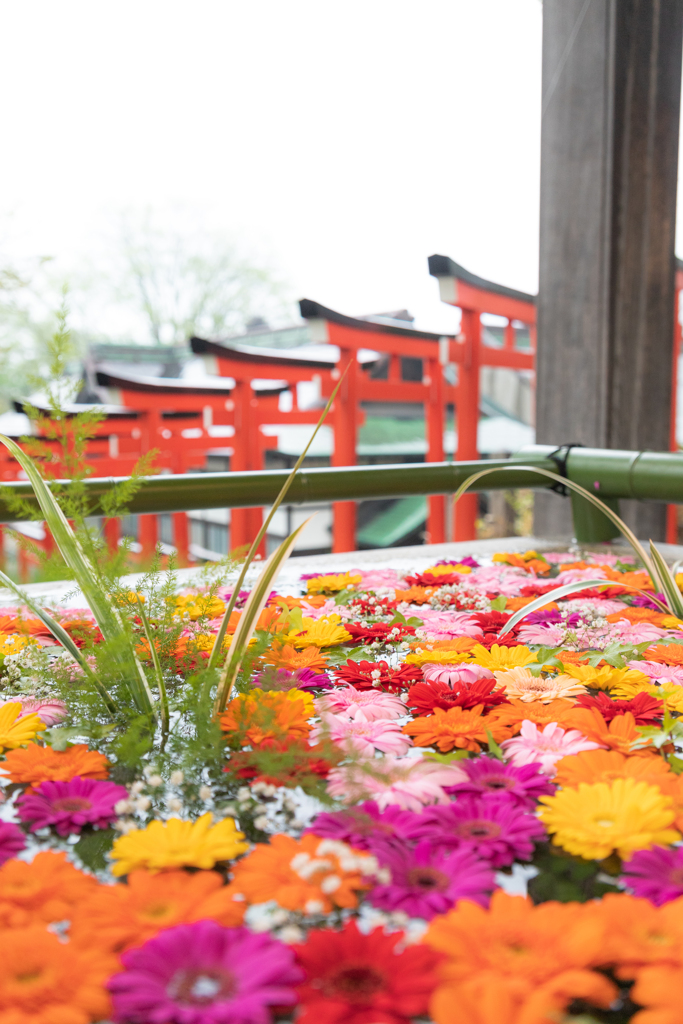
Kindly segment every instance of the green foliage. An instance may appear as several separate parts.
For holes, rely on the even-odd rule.
[[[574,901],[582,903],[599,897],[608,892],[618,891],[615,885],[606,880],[604,866],[597,862],[571,856],[549,844],[539,844],[532,862],[540,873],[528,882],[528,894],[536,904],[552,900],[565,903]]]

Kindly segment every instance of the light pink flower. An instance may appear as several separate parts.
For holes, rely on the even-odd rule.
[[[565,674],[554,676],[534,676],[526,667],[515,667],[506,671],[496,671],[494,675],[498,683],[502,684],[508,697],[520,699],[525,702],[539,701],[543,703],[548,703],[555,699],[572,697],[586,692],[586,688],[575,679]]]
[[[401,728],[396,722],[385,719],[368,721],[361,708],[353,719],[329,714],[323,716],[320,724],[314,728],[311,734],[311,741],[316,742],[327,736],[337,745],[349,753],[356,753],[364,757],[372,757],[376,749],[387,754],[404,755],[412,745],[409,738],[401,732]]]
[[[452,686],[459,684],[469,685],[480,679],[493,678],[493,673],[485,667],[475,664],[462,662],[451,664],[427,663],[422,666],[424,680],[442,682]]]
[[[539,644],[548,647],[557,647],[561,645],[565,637],[566,630],[557,625],[530,624],[521,627],[518,635],[521,642],[525,644]]]
[[[615,625],[620,640],[625,644],[637,645],[646,641],[655,641],[667,635],[667,630],[648,622],[631,623],[626,620],[619,620]]]
[[[441,611],[425,608],[421,608],[413,613],[414,617],[423,618],[424,626],[417,629],[416,634],[419,639],[432,640],[447,640],[455,637],[468,636],[480,640],[483,636],[483,631],[472,615],[466,612],[455,612]]]
[[[573,569],[560,572],[553,582],[558,586],[590,579],[608,579],[607,574],[605,570],[596,566],[584,569]]]
[[[66,705],[63,701],[56,699],[48,699],[42,700],[28,697],[20,699],[22,710],[20,717],[33,713],[37,714],[48,728],[64,720],[67,715],[67,709]]]
[[[352,574],[361,576],[361,581],[360,588],[367,590],[375,590],[385,588],[400,588],[405,582],[399,573],[393,569],[379,569],[365,570],[356,569],[351,570]]]
[[[543,772],[552,778],[556,773],[556,763],[564,757],[589,750],[597,749],[600,745],[587,739],[577,730],[564,730],[557,723],[551,722],[540,731],[535,723],[525,719],[522,724],[520,735],[504,741],[500,746],[513,765],[519,767],[534,763],[539,763]]]
[[[374,799],[382,810],[390,805],[395,804],[406,810],[420,812],[426,804],[448,804],[450,799],[443,789],[467,781],[467,774],[455,764],[445,765],[423,758],[397,758],[387,754],[384,758],[361,763],[346,765],[333,769],[328,775],[328,791],[331,796],[338,798],[349,804],[354,804],[366,799]]]
[[[318,714],[322,715],[327,713],[351,719],[355,718],[358,712],[362,710],[364,717],[366,721],[395,719],[407,714],[406,706],[397,696],[377,690],[360,691],[351,685],[343,687],[335,688],[328,691],[314,702]]]
[[[605,616],[624,610],[627,606],[624,601],[614,598],[584,598],[571,599],[561,602],[561,607],[569,612],[577,612],[581,613],[586,610],[591,610],[596,612],[600,615]]]
[[[523,586],[527,585],[531,576],[521,568],[498,565],[476,569],[467,577],[468,584],[475,587],[483,593],[494,592],[504,596],[514,597],[519,595]]]
[[[683,667],[677,666],[671,666],[644,660],[632,660],[627,663],[629,668],[642,672],[655,682],[660,683],[671,682],[678,685],[683,685]]]
[[[302,599],[301,607],[302,615],[315,620],[323,617],[332,613],[338,613],[339,610],[333,598],[328,598],[322,606],[318,607],[311,605],[304,599]]]

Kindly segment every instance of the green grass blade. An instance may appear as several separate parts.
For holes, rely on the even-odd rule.
[[[32,459],[12,439],[0,434],[0,440],[24,470],[32,487],[46,523],[65,561],[73,573],[75,580],[84,596],[106,641],[112,641],[112,656],[129,687],[138,710],[146,714],[153,713],[152,697],[143,668],[135,652],[133,643],[126,632],[118,609],[101,585],[94,567],[83,550],[60,506],[40,474]]]
[[[145,635],[150,647],[151,657],[160,700],[160,723],[164,733],[168,732],[169,722],[169,714],[167,693],[162,669],[151,626],[140,595],[136,593],[137,604]]]
[[[650,550],[654,566],[660,580],[661,590],[665,595],[672,614],[679,618],[683,618],[683,598],[674,577],[672,572],[659,551],[650,539]]]
[[[281,544],[265,563],[263,570],[251,591],[243,611],[232,642],[219,683],[214,709],[214,713],[218,714],[224,711],[251,637],[254,632],[257,620],[266,603],[275,579],[290,556],[298,537],[314,516],[311,516],[287,538]]]
[[[508,472],[516,470],[527,472],[532,472],[561,484],[590,501],[594,506],[600,509],[621,532],[645,567],[655,587],[657,586],[656,573],[651,560],[643,547],[628,526],[616,513],[597,497],[580,485],[555,473],[536,466],[518,464],[514,466],[498,467],[477,472],[464,481],[454,494],[452,503],[456,504],[459,499],[469,487],[483,477],[502,471]]]
[[[297,460],[289,476],[286,480],[250,548],[248,552],[238,579],[234,587],[220,626],[215,644],[210,656],[207,667],[209,670],[215,667],[223,643],[230,617],[233,611],[248,570],[272,519],[284,499],[312,444],[318,432],[324,423],[330,411],[331,407],[348,371],[348,366],[333,391],[309,440],[302,453]]]
[[[19,597],[42,622],[55,638],[71,655],[98,691],[110,713],[114,714],[118,712],[117,706],[102,683],[95,674],[92,669],[71,637],[50,615],[41,608],[0,569],[0,580]]]

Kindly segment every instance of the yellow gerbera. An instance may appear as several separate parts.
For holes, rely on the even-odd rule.
[[[446,575],[451,575],[455,573],[464,574],[468,574],[472,572],[472,570],[470,566],[459,564],[450,564],[446,565],[437,565],[431,566],[423,571],[422,575],[428,574],[435,577]]]
[[[470,661],[469,654],[464,651],[459,651],[439,649],[435,650],[420,649],[407,655],[405,659],[406,663],[420,665],[427,663],[456,664]]]
[[[359,574],[347,573],[321,575],[307,580],[307,594],[333,593],[352,588],[361,582],[362,578]]]
[[[628,668],[617,668],[607,665],[600,668],[596,668],[589,665],[576,665],[566,662],[564,666],[564,673],[591,688],[610,691],[616,688],[629,687],[629,696],[633,696],[649,683],[649,677],[642,672]]]
[[[0,632],[0,655],[4,656],[17,654],[27,646],[38,646],[37,640],[33,637],[17,633],[15,634],[8,634]]]
[[[509,647],[493,644],[490,651],[480,644],[476,644],[471,651],[471,657],[474,662],[492,671],[501,670],[506,670],[518,667],[522,667],[537,661],[537,655],[524,645]]]
[[[224,614],[226,607],[225,601],[216,596],[208,596],[196,594],[180,595],[175,597],[175,606],[177,613],[182,615],[187,614],[191,620],[195,621],[204,616],[210,619],[216,618]]]
[[[276,705],[283,701],[298,702],[302,705],[302,713],[307,717],[312,717],[315,713],[314,696],[308,692],[294,688],[286,691],[264,691],[256,686],[247,693],[236,695],[230,703],[234,701],[243,702],[247,705],[261,705],[269,703]]]
[[[526,668],[520,666],[504,671],[498,671],[494,672],[497,682],[505,687],[505,692],[508,697],[515,697],[525,702],[538,701],[548,703],[556,699],[569,698],[586,692],[585,687],[569,676],[564,674],[556,676],[535,676]]]
[[[111,869],[115,876],[127,875],[134,870],[143,868],[153,872],[174,868],[193,867],[207,870],[213,868],[216,863],[232,859],[249,849],[244,834],[238,831],[232,818],[226,818],[212,826],[212,815],[209,811],[194,822],[173,818],[165,822],[154,820],[144,829],[134,830],[118,838],[113,845],[110,857],[116,862]]]
[[[0,706],[0,749],[14,749],[27,744],[40,732],[46,728],[45,724],[36,712],[21,716],[23,706],[18,702],[10,702]]]
[[[625,860],[636,850],[649,848],[655,844],[668,845],[681,839],[680,833],[672,828],[675,812],[671,798],[662,794],[658,787],[632,778],[617,778],[612,783],[600,782],[594,784],[580,783],[577,788],[567,788],[552,796],[542,796],[539,801],[546,805],[540,812],[540,817],[550,833],[554,833],[553,842],[570,853],[588,859],[603,859],[616,851]]]
[[[287,642],[300,649],[312,646],[320,648],[338,645],[352,639],[351,635],[341,624],[341,617],[335,614],[315,620],[304,617],[303,624],[306,629],[302,632],[289,634],[286,638]]]
[[[683,713],[683,686],[669,681],[659,685],[652,685],[643,688],[643,692],[645,692],[656,698],[664,701],[665,708],[670,712]]]

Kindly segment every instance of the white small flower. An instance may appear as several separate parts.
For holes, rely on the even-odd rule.
[[[202,785],[199,789],[198,793],[199,797],[202,801],[209,801],[212,797],[212,790],[210,786],[206,785]]]
[[[267,815],[263,814],[255,818],[253,823],[256,828],[262,831],[266,830],[269,823]]]
[[[123,815],[131,812],[132,808],[131,801],[127,799],[123,799],[116,802],[114,806],[115,813],[118,815]]]
[[[338,890],[342,884],[341,878],[337,875],[331,874],[326,877],[320,884],[320,888],[322,892],[328,895]]]
[[[147,811],[151,805],[151,799],[145,796],[141,796],[130,802],[132,807],[138,812],[143,813]]]
[[[249,801],[251,798],[251,790],[247,787],[243,786],[238,790],[237,794],[237,798],[239,802]]]
[[[182,770],[176,770],[171,773],[170,778],[171,785],[175,786],[179,786],[183,784],[184,778],[184,774]]]
[[[305,903],[304,912],[309,915],[321,914],[324,909],[324,905],[322,901],[314,899],[310,899]]]
[[[305,936],[301,928],[295,925],[287,925],[278,932],[278,938],[284,943],[289,944],[298,943],[303,941]]]
[[[153,774],[148,777],[148,783],[150,787],[155,788],[159,787],[163,785],[163,780],[161,776],[157,774]]]
[[[139,780],[130,785],[130,791],[132,795],[139,795],[145,787],[145,783]]]
[[[174,797],[172,797],[167,800],[167,806],[170,811],[174,813],[179,813],[182,809],[183,804],[181,799]]]

